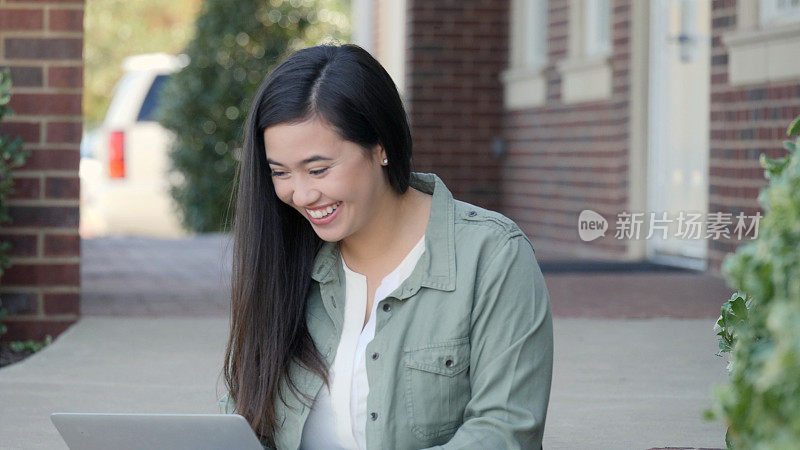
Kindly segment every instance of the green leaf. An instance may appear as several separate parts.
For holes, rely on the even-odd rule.
[[[800,117],[799,115],[794,121],[787,129],[787,136],[792,136],[792,135],[800,133]]]
[[[761,153],[759,160],[761,166],[766,169],[765,176],[767,179],[771,179],[780,175],[788,164],[790,160],[788,156],[786,157],[778,158],[772,159],[774,158],[767,157],[765,153]]]
[[[745,319],[747,315],[747,310],[744,298],[739,297],[732,301],[731,302],[731,308],[733,312],[737,319],[737,322]]]

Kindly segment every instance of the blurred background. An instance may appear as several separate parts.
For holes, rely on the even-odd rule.
[[[81,236],[115,235],[180,236],[198,232],[224,231],[234,165],[233,154],[253,89],[285,51],[325,41],[355,42],[372,52],[389,71],[404,99],[413,129],[415,169],[439,174],[460,199],[500,211],[518,222],[541,249],[565,259],[584,258],[650,262],[718,274],[723,257],[756,233],[751,220],[761,209],[755,198],[765,183],[758,155],[780,156],[780,139],[788,122],[798,113],[799,73],[792,58],[778,56],[788,41],[766,39],[763,31],[776,27],[796,29],[797,7],[791,2],[769,1],[734,4],[704,0],[662,0],[643,3],[604,0],[471,2],[339,1],[272,1],[249,6],[248,15],[192,0],[163,4],[99,1],[86,4],[84,118],[81,146]],[[578,217],[583,210],[593,210],[609,223],[607,232],[597,240],[578,239]],[[644,223],[640,238],[615,233],[619,213],[639,213]],[[702,232],[690,237],[677,221],[680,214],[700,216]],[[724,214],[726,233],[706,236],[709,214]],[[665,219],[666,231],[649,234],[651,213]],[[733,236],[738,214],[746,217],[750,235]]]
[[[76,358],[97,340],[120,343],[107,360],[117,361],[124,353],[154,345],[150,340],[128,341],[146,323],[157,342],[183,339],[170,330],[209,330],[204,342],[221,343],[227,330],[233,177],[249,102],[262,79],[288,52],[319,43],[357,43],[372,53],[391,74],[406,107],[412,131],[414,171],[437,173],[458,199],[498,211],[515,221],[531,239],[546,279],[555,320],[557,356],[546,447],[571,448],[635,448],[671,445],[724,446],[725,427],[699,421],[709,403],[711,384],[727,380],[726,361],[714,354],[732,342],[732,335],[712,329],[715,318],[740,319],[727,299],[745,287],[766,299],[797,291],[798,243],[796,186],[778,175],[785,166],[787,128],[800,113],[800,0],[239,0],[43,0],[0,0],[0,65],[10,76],[0,79],[0,176],[0,334],[5,340],[42,339],[76,329],[63,346]],[[183,364],[176,354],[199,352],[195,361],[219,362],[196,348],[171,347],[162,364]],[[767,201],[782,207],[759,228]],[[0,392],[18,393],[21,386],[0,378]],[[44,359],[36,374],[63,368]],[[129,407],[155,408],[131,394]],[[188,361],[174,373],[202,373]],[[217,322],[149,322],[150,318]],[[118,319],[143,319],[126,329]],[[19,368],[17,382],[33,374]]]

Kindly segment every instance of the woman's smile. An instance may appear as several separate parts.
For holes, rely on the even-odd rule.
[[[311,222],[316,225],[325,225],[333,221],[337,216],[342,202],[340,201],[323,208],[311,210],[306,208],[305,210]]]

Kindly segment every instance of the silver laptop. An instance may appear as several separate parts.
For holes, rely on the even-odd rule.
[[[100,413],[52,413],[51,420],[71,450],[106,450],[110,449],[123,450],[201,450],[224,449],[264,450],[245,418],[237,414],[134,414]]]

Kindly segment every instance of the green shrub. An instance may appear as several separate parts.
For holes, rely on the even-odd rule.
[[[34,353],[38,352],[47,346],[51,344],[53,339],[51,335],[47,334],[43,341],[28,340],[24,341],[14,341],[9,344],[9,348],[13,351],[19,353],[23,352],[30,353]]]
[[[184,50],[190,61],[186,67],[171,76],[163,91],[159,120],[164,127],[175,133],[176,139],[170,152],[171,170],[178,176],[172,175],[170,193],[178,208],[182,224],[186,229],[197,232],[224,231],[228,229],[227,210],[233,187],[235,164],[234,150],[240,145],[244,123],[252,97],[265,76],[288,51],[329,40],[343,40],[348,24],[347,15],[342,12],[346,2],[326,0],[205,0],[195,26],[194,38]]]
[[[13,192],[13,171],[24,164],[30,153],[22,148],[22,141],[18,138],[11,138],[0,134],[0,224],[10,222],[12,218],[8,215],[7,206],[7,196]],[[7,115],[11,115],[13,111],[7,106],[10,100],[10,94],[12,82],[9,68],[1,68],[0,73],[0,120]],[[1,279],[5,269],[11,265],[7,255],[11,248],[11,244],[7,242],[0,242],[0,277]],[[7,332],[7,327],[2,323],[7,316],[7,310],[2,307],[2,302],[0,298],[0,336]]]
[[[714,403],[707,416],[725,419],[728,426],[726,438],[729,448],[756,449],[783,449],[796,448],[800,439],[800,150],[800,135],[793,141],[785,141],[784,146],[790,154],[776,160],[761,155],[761,164],[770,183],[760,193],[758,200],[765,212],[760,224],[759,235],[755,241],[741,246],[723,262],[723,271],[730,284],[738,291],[726,305],[714,329],[720,329],[720,352],[730,349],[729,384],[714,388]],[[790,137],[800,133],[800,116],[786,132]]]

